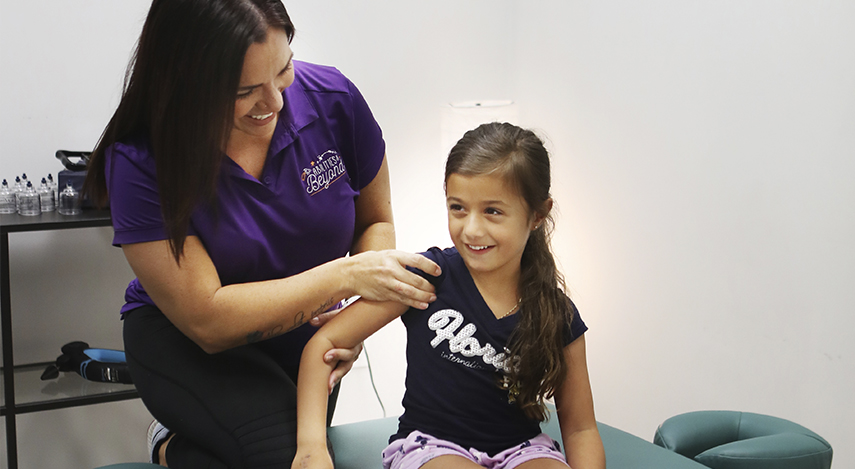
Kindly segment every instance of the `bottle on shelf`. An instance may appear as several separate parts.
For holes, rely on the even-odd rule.
[[[40,205],[40,197],[33,187],[31,182],[29,180],[25,189],[19,196],[19,207],[18,212],[20,215],[31,216],[35,216],[41,214]]]
[[[20,176],[16,176],[14,190],[16,198],[16,213],[19,209],[19,197],[24,190],[25,186],[22,184]]]
[[[63,215],[77,215],[81,213],[81,203],[79,194],[72,186],[71,182],[68,182],[67,185],[59,195],[59,199],[58,212]]]
[[[0,187],[0,214],[12,214],[17,212],[17,197],[13,189],[7,183],[6,179],[3,179],[2,184]]]
[[[52,190],[54,198],[54,203],[56,207],[58,204],[58,186],[51,173],[50,172],[47,176],[48,185]]]
[[[54,211],[56,208],[53,190],[48,184],[46,178],[42,178],[41,183],[37,191],[40,197],[41,211],[43,212]]]

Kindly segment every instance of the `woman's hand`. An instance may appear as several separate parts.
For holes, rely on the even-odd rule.
[[[293,469],[333,469],[334,467],[326,446],[306,448],[305,445],[298,445],[298,449],[291,467]]]
[[[328,386],[328,392],[332,393],[333,389],[340,381],[352,368],[363,348],[361,342],[351,349],[346,349],[340,348],[329,350],[324,356],[324,362],[334,368],[330,375]],[[310,322],[314,327],[320,327],[326,323],[341,312],[345,308],[339,308],[319,315],[313,318]]]
[[[324,362],[334,368],[330,375],[328,390],[329,394],[340,381],[352,368],[363,348],[362,342],[351,349],[333,349],[328,351],[324,356]]]
[[[439,276],[441,272],[440,267],[422,255],[393,250],[367,251],[351,256],[348,275],[353,293],[371,301],[392,301],[420,309],[426,309],[429,303],[435,300],[434,288],[427,280],[412,272],[405,270],[407,266],[419,269],[430,275]]]

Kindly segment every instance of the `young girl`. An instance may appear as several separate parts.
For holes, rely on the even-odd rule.
[[[440,265],[442,274],[436,278],[425,276],[435,285],[437,300],[426,310],[409,309],[401,304],[359,300],[322,328],[307,345],[302,356],[298,386],[298,451],[292,468],[333,468],[325,443],[326,393],[331,367],[324,363],[324,354],[335,348],[351,348],[400,315],[408,332],[406,391],[398,430],[382,454],[385,469],[494,468],[605,468],[604,452],[596,424],[586,362],[584,333],[587,329],[564,291],[563,278],[556,268],[548,240],[552,229],[549,156],[540,139],[531,132],[509,124],[492,123],[467,132],[449,153],[445,175],[449,231],[455,247],[444,250],[433,248],[423,254]],[[539,423],[548,416],[544,400],[554,397],[567,460],[554,440],[540,432]]]

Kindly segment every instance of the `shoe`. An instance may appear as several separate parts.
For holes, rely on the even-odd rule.
[[[153,464],[159,464],[158,451],[161,445],[171,434],[171,432],[157,420],[153,420],[149,426],[147,433],[148,450],[150,457],[150,462]]]

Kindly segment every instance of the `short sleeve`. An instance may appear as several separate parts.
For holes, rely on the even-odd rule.
[[[434,287],[438,287],[446,277],[447,268],[447,264],[440,248],[436,247],[432,247],[428,251],[419,253],[421,255],[436,263],[441,268],[441,274],[438,276],[428,274],[421,270],[413,267],[407,266],[406,269],[422,277],[430,282]]]
[[[568,345],[581,336],[588,330],[587,326],[582,319],[574,303],[568,298],[569,303],[571,308],[572,318],[569,324],[566,324],[564,334],[564,346]]]
[[[167,239],[161,212],[154,160],[145,144],[114,143],[106,152],[106,171],[108,192],[110,199],[110,207],[114,232],[113,245],[129,244]]]

